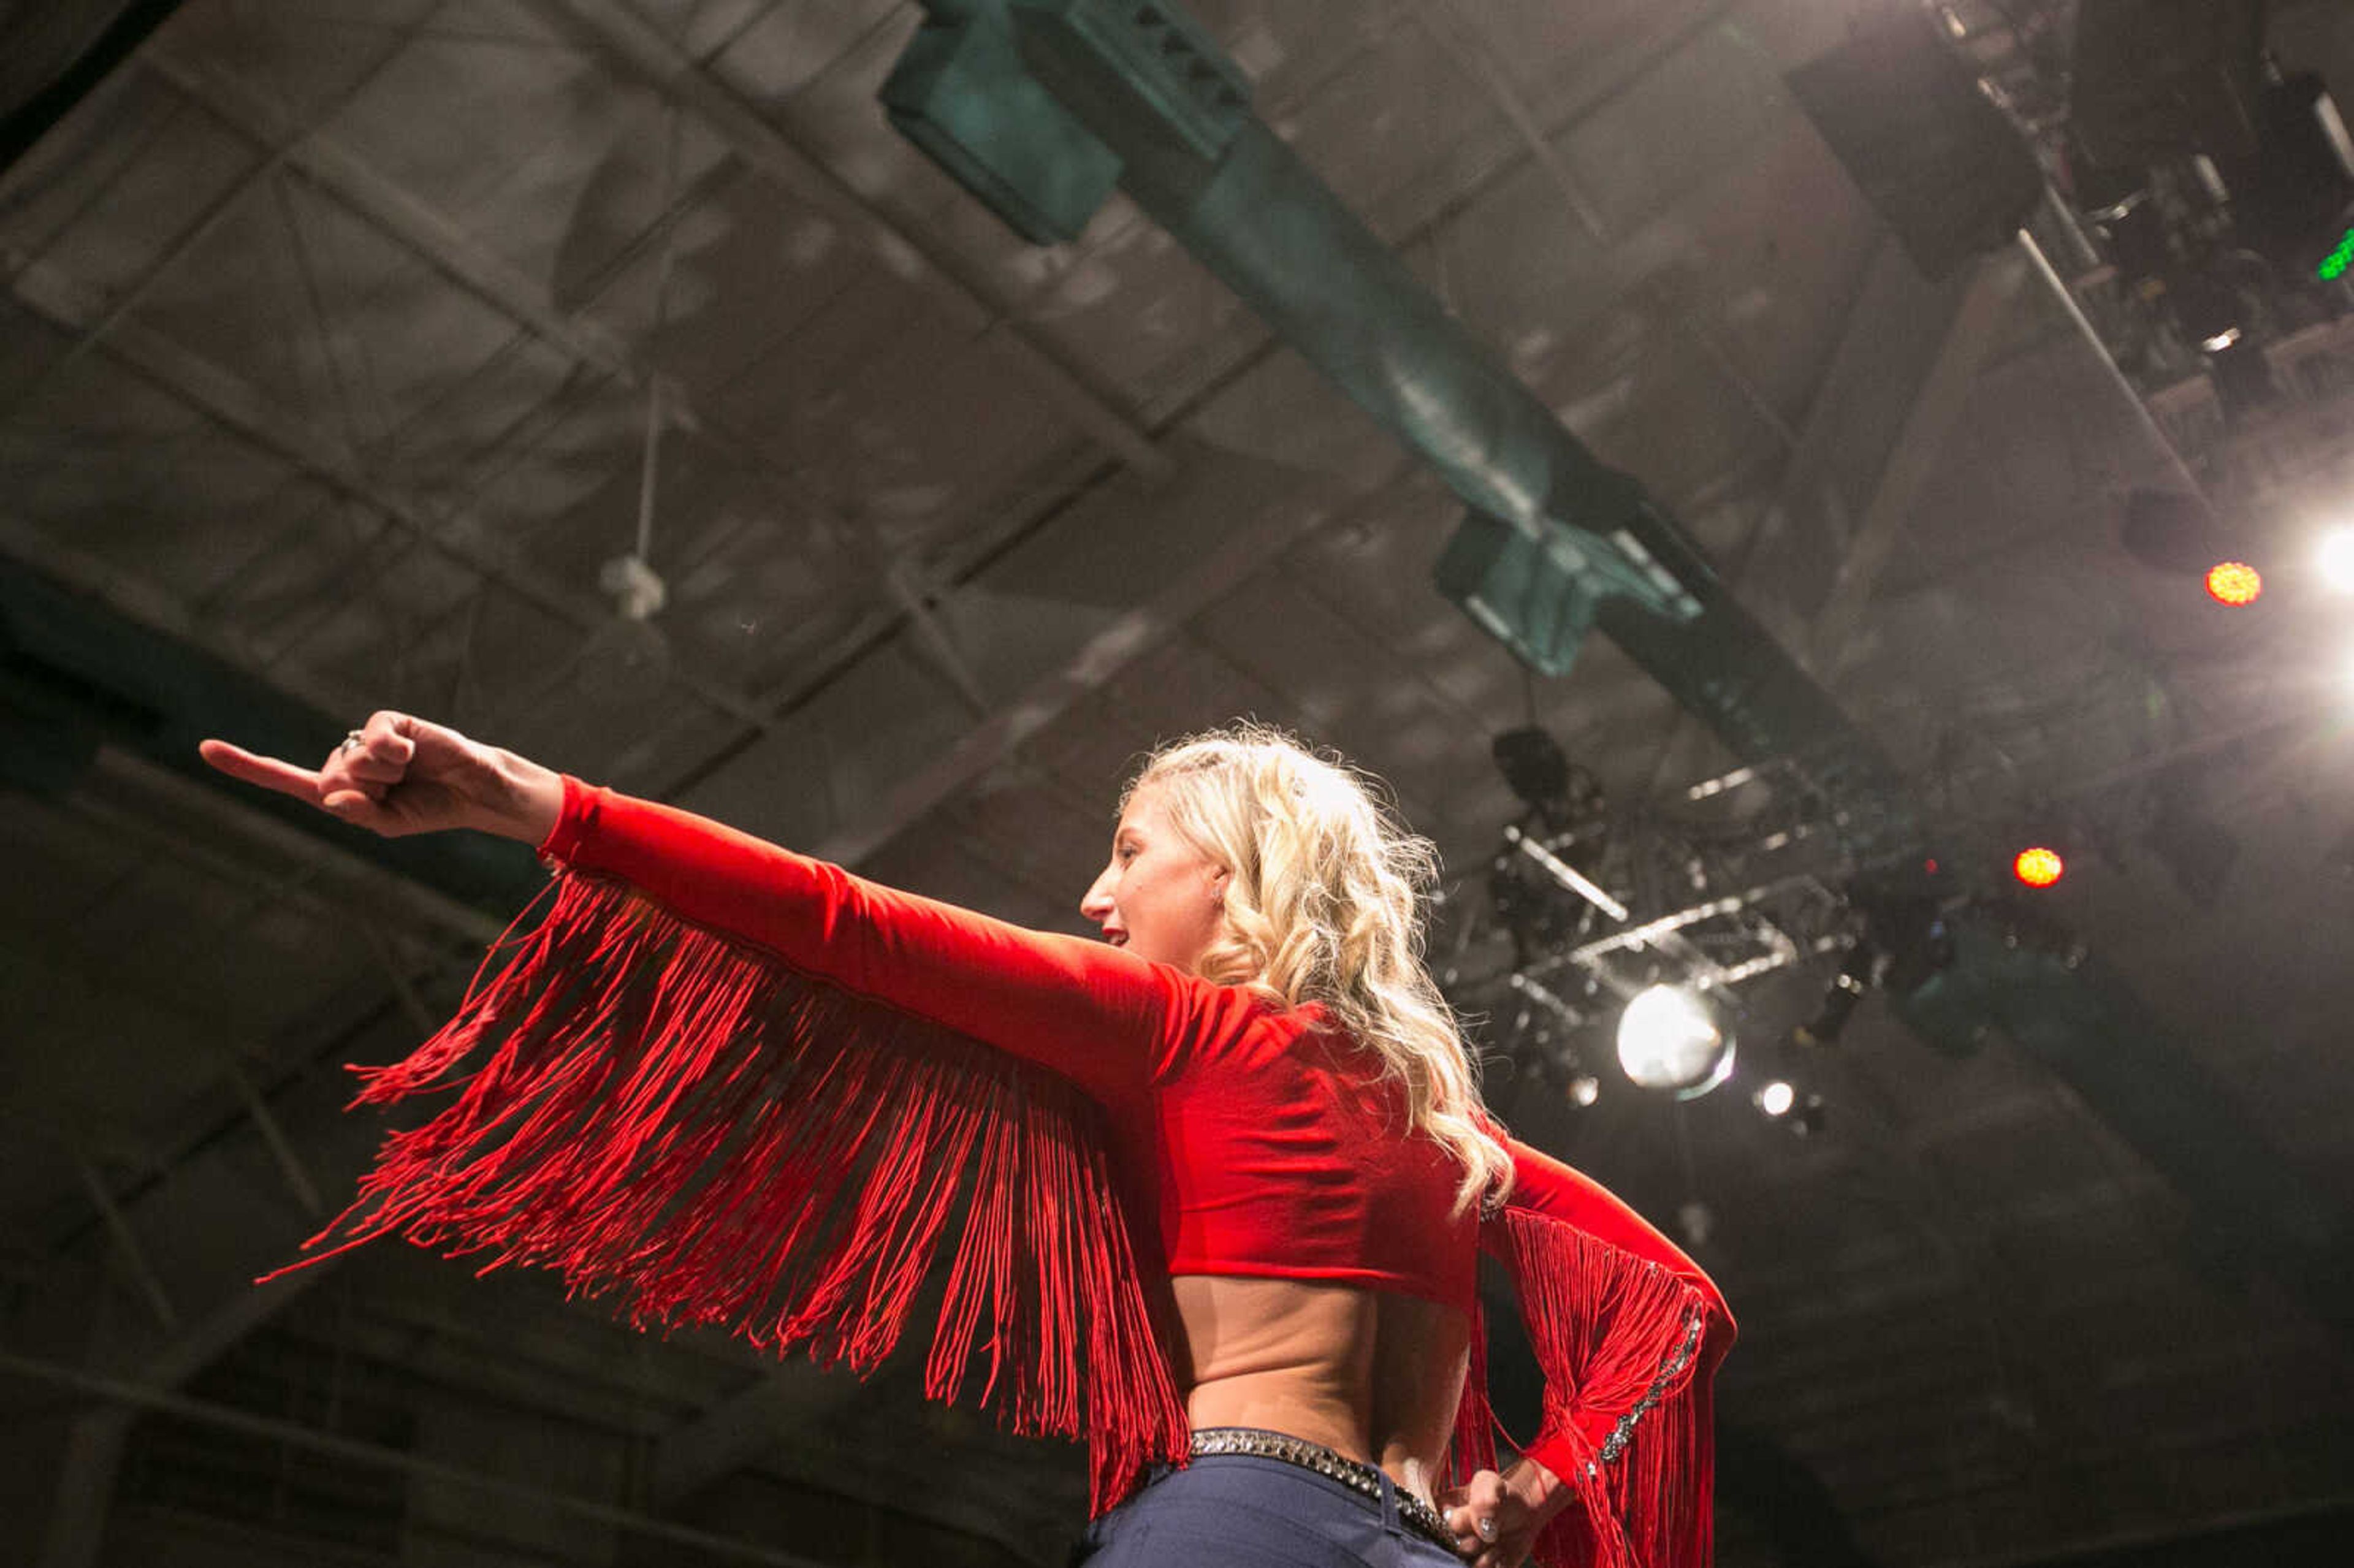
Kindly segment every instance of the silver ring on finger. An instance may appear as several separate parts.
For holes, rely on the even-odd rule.
[[[365,744],[364,732],[358,728],[347,731],[345,736],[339,746],[338,750],[345,753],[360,749]]]
[[[1499,1527],[1495,1518],[1491,1515],[1477,1517],[1474,1525],[1475,1532],[1482,1542],[1491,1544],[1498,1539]]]

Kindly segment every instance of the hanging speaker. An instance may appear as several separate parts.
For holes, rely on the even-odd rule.
[[[2009,244],[2041,195],[2042,172],[2015,127],[1978,90],[1973,77],[1946,47],[1925,12],[1909,7],[1857,33],[1839,48],[1787,74],[1786,79],[1803,110],[1924,274],[1935,280],[1972,257]]]
[[[2090,156],[2111,168],[2137,167],[2201,152],[2218,159],[2253,156],[2257,150],[2263,84],[2261,58],[2265,23],[2264,0],[2080,0],[2071,58],[2070,129]]]

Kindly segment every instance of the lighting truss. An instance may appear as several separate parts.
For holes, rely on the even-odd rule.
[[[1490,863],[1489,899],[1452,899],[1466,913],[1444,980],[1458,1006],[1498,1019],[1497,1046],[1529,1076],[1592,1084],[1585,1062],[1608,1054],[1596,1042],[1628,1000],[1653,984],[1690,985],[1737,1016],[1746,1011],[1738,991],[1759,978],[1850,948],[1862,925],[1844,890],[1857,870],[1827,796],[1794,760],[1776,758],[1670,791],[1655,810],[1615,813],[1596,800],[1578,810],[1534,809],[1502,832],[1502,844]],[[1489,968],[1471,959],[1482,936],[1511,936],[1510,961]]]

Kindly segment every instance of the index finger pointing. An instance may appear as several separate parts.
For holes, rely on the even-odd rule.
[[[200,756],[210,767],[245,782],[293,797],[313,806],[322,804],[323,782],[320,774],[272,758],[257,755],[221,740],[208,739],[199,744]]]

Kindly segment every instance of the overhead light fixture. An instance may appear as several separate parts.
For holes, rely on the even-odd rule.
[[[1580,1073],[1571,1078],[1565,1087],[1565,1097],[1572,1104],[1580,1107],[1589,1107],[1597,1103],[1601,1094],[1601,1082],[1591,1074]]]
[[[2219,354],[2237,344],[2243,338],[2240,327],[2233,326],[2204,338],[2200,342],[2201,350],[2211,354]]]
[[[1796,1105],[1797,1097],[1795,1087],[1787,1081],[1776,1079],[1765,1084],[1755,1094],[1754,1100],[1758,1109],[1768,1118],[1778,1118],[1787,1114]]]
[[[1794,1039],[1803,1046],[1826,1046],[1836,1043],[1875,978],[1882,959],[1869,939],[1860,938],[1850,944],[1813,1018],[1792,1031]]]
[[[1672,1092],[1681,1098],[1696,1098],[1719,1086],[1733,1070],[1736,1044],[1706,1000],[1688,987],[1663,984],[1649,987],[1629,1001],[1621,1016],[1617,1041],[1619,1061],[1628,1078],[1639,1086]]]
[[[2252,604],[2262,595],[2264,586],[2261,575],[2251,564],[2236,561],[2223,561],[2211,567],[2205,577],[2206,590],[2216,601],[2228,607],[2238,608]]]
[[[2064,876],[2065,865],[2062,858],[2055,850],[2041,845],[2023,849],[2014,857],[2013,869],[2017,880],[2029,887],[2044,888],[2056,885]]]

